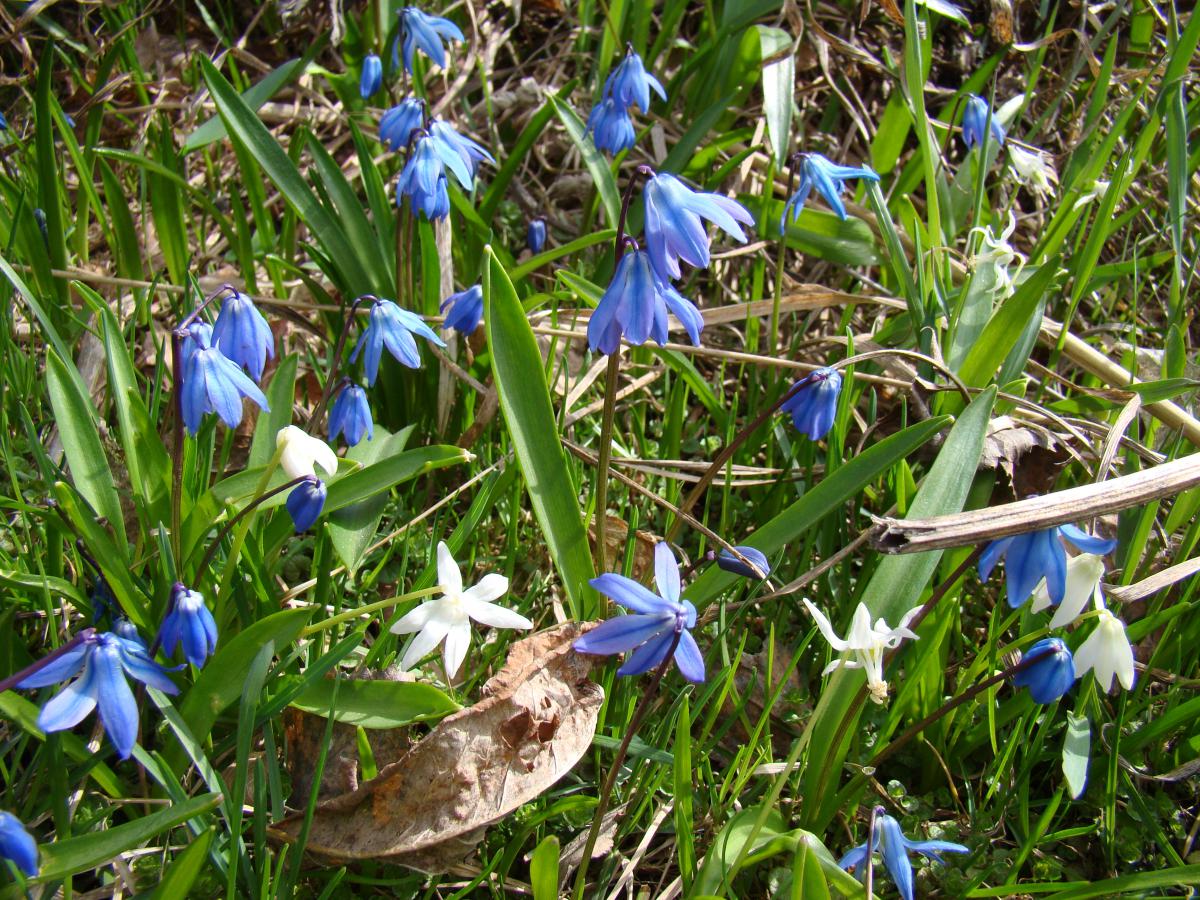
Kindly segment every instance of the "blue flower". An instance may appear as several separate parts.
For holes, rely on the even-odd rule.
[[[397,306],[393,301],[376,298],[372,304],[367,329],[360,337],[351,357],[352,364],[364,350],[364,366],[369,385],[374,385],[384,347],[402,364],[410,368],[420,368],[420,357],[413,333],[419,334],[441,348],[446,345],[429,326],[418,316]]]
[[[794,427],[813,440],[819,440],[829,432],[835,419],[838,400],[843,378],[836,369],[826,367],[815,370],[792,387],[790,397],[781,404],[780,410],[792,416]]]
[[[235,290],[224,300],[211,334],[211,341],[225,356],[245,369],[255,382],[261,380],[267,357],[274,359],[274,340],[269,324],[248,295]]]
[[[667,305],[670,312],[674,314],[684,327],[694,345],[699,345],[699,336],[704,327],[703,316],[694,303],[677,291],[672,285],[664,281],[657,281],[657,287],[660,295]]]
[[[28,689],[44,687],[80,675],[43,707],[37,720],[38,728],[47,733],[71,729],[98,707],[102,725],[121,759],[129,758],[136,739],[138,727],[138,710],[126,676],[168,694],[178,694],[178,689],[167,676],[163,668],[151,659],[142,645],[109,632],[89,634],[76,646],[20,682],[17,687]]]
[[[113,622],[113,632],[122,638],[136,643],[144,647],[145,643],[133,622],[125,616],[117,616]]]
[[[1067,559],[1062,540],[1066,540],[1083,552],[1103,556],[1115,549],[1117,542],[1092,536],[1073,525],[1066,525],[1012,536],[990,542],[979,559],[978,570],[981,579],[986,580],[997,562],[1003,557],[1005,561],[1008,604],[1013,608],[1020,606],[1034,591],[1042,579],[1046,578],[1046,587],[1051,603],[1057,605],[1062,602],[1066,589]]]
[[[741,204],[718,194],[693,191],[671,174],[659,173],[647,180],[644,189],[646,243],[656,271],[662,280],[681,277],[680,258],[697,269],[709,265],[709,240],[703,220],[708,220],[742,243],[747,239],[738,222],[754,225],[754,218]]]
[[[368,441],[373,438],[373,421],[366,393],[360,385],[351,383],[346,385],[339,393],[335,399],[329,415],[328,424],[330,442],[334,441],[339,433],[343,435],[348,446],[356,446],[366,436]]]
[[[474,140],[460,134],[450,124],[434,118],[429,125],[429,132],[439,156],[455,175],[465,190],[471,190],[479,161],[485,160],[494,164],[494,159],[488,150]]]
[[[1022,660],[1032,660],[1027,666],[1018,670],[1012,677],[1014,687],[1028,687],[1033,700],[1040,704],[1048,704],[1062,697],[1071,687],[1075,680],[1075,667],[1072,653],[1060,638],[1046,638],[1034,644],[1024,656]]]
[[[716,561],[719,568],[732,573],[757,580],[763,580],[771,571],[768,559],[762,551],[749,546],[734,546],[737,552],[755,565],[752,567],[729,551],[723,549],[718,556]]]
[[[184,422],[190,434],[196,435],[204,414],[215,411],[229,428],[236,428],[242,418],[242,398],[247,397],[259,405],[263,411],[269,411],[269,404],[264,394],[237,364],[210,343],[213,330],[202,323],[194,323],[187,328],[193,343],[189,351],[187,339],[183,342],[184,376],[182,403]]]
[[[962,133],[964,141],[969,149],[982,145],[986,134],[990,132],[991,139],[999,146],[1003,145],[1006,135],[1005,128],[995,117],[987,101],[979,95],[969,93],[965,106],[962,123]]]
[[[642,59],[629,45],[625,57],[619,65],[607,78],[602,95],[613,99],[626,109],[636,104],[643,113],[648,112],[650,100],[650,91],[654,90],[665,102],[666,94],[662,85],[654,76],[646,73]]]
[[[939,863],[944,863],[941,853],[969,853],[970,849],[960,844],[937,840],[913,841],[905,837],[897,820],[884,812],[883,807],[876,807],[872,838],[870,842],[872,854],[877,851],[882,855],[884,865],[904,900],[913,900],[913,873],[908,854],[915,851]],[[839,866],[846,870],[862,866],[859,877],[865,880],[865,863],[868,853],[868,844],[864,843],[848,852],[839,862]]]
[[[419,47],[429,59],[440,67],[445,68],[445,59],[444,40],[464,41],[464,35],[457,25],[448,19],[429,15],[414,7],[405,7],[400,12],[403,35],[403,55],[405,68],[412,74],[414,52]]]
[[[371,53],[364,57],[361,64],[360,91],[361,98],[365,100],[374,95],[382,85],[382,64],[378,55]]]
[[[590,581],[591,586],[634,613],[607,620],[574,641],[573,646],[577,652],[601,655],[632,652],[618,671],[618,675],[636,675],[655,668],[662,663],[678,635],[674,659],[681,673],[689,682],[700,683],[706,678],[703,657],[690,631],[696,624],[696,609],[690,601],[680,599],[681,585],[678,565],[666,541],[655,546],[655,576],[660,595],[656,595],[636,581],[614,573],[606,573]]]
[[[682,321],[693,342],[697,343],[703,324],[702,316],[693,304],[671,287],[663,285],[654,272],[647,252],[639,249],[624,253],[611,282],[591,316],[588,327],[589,347],[607,355],[617,351],[622,335],[632,344],[639,345],[651,337],[660,345],[666,343],[668,332],[668,309]]]
[[[185,656],[192,665],[200,668],[215,650],[218,636],[216,623],[201,594],[177,582],[172,589],[169,611],[161,625],[158,638],[167,657],[173,655],[177,646],[182,642]]]
[[[636,140],[632,119],[626,107],[611,97],[606,97],[594,106],[588,118],[586,131],[592,134],[595,147],[600,150],[614,155],[633,146]]]
[[[9,125],[7,120],[5,116],[0,112],[0,131],[9,131]]]
[[[390,149],[394,151],[407,146],[413,133],[422,127],[424,120],[424,101],[416,98],[408,98],[385,112],[379,121],[379,135],[381,140],[389,145]]]
[[[541,215],[531,220],[528,225],[526,239],[528,248],[533,254],[537,254],[541,252],[545,244],[547,236],[547,227],[545,219]]]
[[[35,877],[38,872],[38,854],[36,842],[17,817],[6,811],[0,811],[0,857],[10,860],[28,877]]]
[[[814,187],[840,219],[846,220],[847,213],[840,196],[846,179],[858,178],[879,182],[879,175],[867,167],[849,167],[837,165],[822,155],[814,153],[804,153],[802,157],[801,171],[797,189],[787,202],[780,220],[780,233],[785,233],[789,210],[792,223],[798,220],[801,210]]]
[[[441,303],[440,310],[446,316],[443,327],[447,329],[454,329],[465,335],[471,335],[481,323],[483,315],[483,293],[480,285],[475,285],[466,290],[452,295]]]
[[[311,475],[309,479],[297,485],[289,494],[286,501],[286,508],[293,521],[296,533],[306,532],[320,516],[327,497],[327,490],[325,482]]]
[[[407,196],[415,209],[419,211],[430,221],[446,217],[450,208],[444,159],[439,150],[441,145],[427,135],[416,140],[412,153],[403,170],[397,183],[397,205],[401,204],[401,198]],[[446,156],[456,161],[451,170],[469,190],[472,180],[461,158],[451,152],[445,152]]]

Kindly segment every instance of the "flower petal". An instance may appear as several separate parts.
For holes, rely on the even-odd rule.
[[[477,584],[461,593],[462,599],[485,603],[489,603],[501,597],[508,591],[509,583],[507,577],[496,573],[491,573],[484,576]]]
[[[658,667],[666,657],[674,640],[674,631],[666,631],[635,650],[617,671],[618,675],[626,676],[637,675]]]
[[[804,597],[803,602],[815,621],[821,633],[834,650],[842,652],[848,649],[849,644],[837,636],[833,630],[830,620],[808,599]]]
[[[641,584],[627,577],[613,573],[605,573],[589,581],[591,586],[617,603],[635,612],[653,615],[661,615],[671,612],[671,606],[661,597],[654,594]]]
[[[705,666],[703,656],[695,640],[689,631],[683,630],[680,635],[680,640],[674,655],[675,662],[684,678],[693,683],[703,683],[705,679]]]
[[[402,669],[409,670],[432,651],[447,635],[453,623],[449,619],[433,616],[411,642],[402,659],[401,664]]]
[[[462,602],[468,616],[472,619],[482,624],[497,628],[521,629],[526,630],[533,627],[533,623],[526,617],[514,611],[490,602],[481,601],[464,594]]]
[[[575,640],[573,646],[576,651],[592,654],[603,655],[626,652],[673,628],[673,619],[662,616],[640,615],[635,614],[619,616],[605,621]]]
[[[468,623],[454,624],[447,632],[443,656],[444,662],[448,676],[452,678],[457,674],[468,651],[471,640],[471,631]]]
[[[654,556],[656,581],[662,599],[674,604],[679,602],[681,586],[679,567],[674,555],[666,541],[659,541],[655,546]]]
[[[457,563],[454,559],[446,542],[440,541],[437,548],[437,567],[439,583],[447,594],[458,594],[462,592],[462,582],[461,573]]]

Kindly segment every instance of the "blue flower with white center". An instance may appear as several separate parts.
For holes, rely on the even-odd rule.
[[[487,149],[474,140],[462,135],[446,122],[434,118],[430,123],[429,131],[435,147],[446,166],[451,169],[465,190],[470,190],[480,161],[487,161],[494,164],[495,160]]]
[[[1076,678],[1076,671],[1072,653],[1060,638],[1047,638],[1036,643],[1024,654],[1022,662],[1027,664],[1012,675],[1012,682],[1015,687],[1027,687],[1033,700],[1040,704],[1048,704],[1060,698],[1070,689]]]
[[[527,245],[530,251],[535,255],[541,252],[545,244],[547,237],[547,227],[545,219],[541,215],[531,220],[528,225],[526,239]]]
[[[161,625],[158,637],[165,654],[169,657],[173,655],[177,646],[182,643],[185,657],[194,666],[201,668],[209,656],[215,652],[218,636],[216,623],[201,594],[177,582],[173,585],[169,611]]]
[[[631,117],[626,107],[611,97],[605,97],[594,106],[588,118],[586,131],[592,135],[595,147],[604,152],[614,155],[633,146],[636,142],[636,136]]]
[[[432,62],[442,68],[446,66],[444,41],[464,41],[464,35],[455,23],[445,18],[428,15],[415,7],[405,7],[400,12],[403,37],[403,57],[405,67],[410,74],[413,72],[413,60],[415,51],[418,47]]]
[[[423,126],[425,112],[424,101],[417,98],[408,98],[385,112],[379,121],[379,132],[380,140],[388,144],[391,150],[395,151],[407,146],[412,135]]]
[[[759,580],[765,579],[771,571],[768,559],[762,551],[749,546],[737,546],[733,548],[754,566],[749,565],[728,550],[723,549],[715,560],[720,569],[748,578]]]
[[[785,233],[789,214],[792,223],[796,222],[811,191],[815,188],[841,220],[847,220],[847,213],[841,195],[846,180],[855,178],[878,182],[880,176],[868,167],[849,167],[838,165],[821,155],[814,153],[804,153],[802,157],[801,171],[797,188],[785,205],[780,222],[780,234]]]
[[[662,283],[653,270],[647,251],[636,249],[623,254],[611,282],[589,320],[588,337],[590,349],[609,355],[617,351],[623,335],[631,344],[639,345],[652,337],[660,346],[666,343],[668,335],[668,310],[675,313],[687,330],[693,343],[697,343],[703,324],[702,316],[692,303],[668,285]]]
[[[416,314],[400,308],[394,301],[376,298],[372,303],[367,329],[360,337],[351,356],[352,364],[363,352],[364,366],[369,386],[375,384],[384,347],[399,362],[409,368],[419,368],[421,364],[418,348],[412,334],[418,334],[441,348],[446,345],[429,326]]]
[[[286,508],[293,521],[296,534],[308,531],[320,516],[327,497],[327,490],[325,482],[311,475],[307,480],[297,485],[289,494],[286,501]]]
[[[248,397],[264,411],[270,411],[266,396],[238,365],[210,342],[214,331],[202,323],[194,323],[187,328],[193,348],[189,353],[187,340],[183,341],[184,377],[182,400],[183,416],[188,432],[193,435],[197,433],[204,415],[215,411],[229,429],[234,429],[241,422],[243,412],[242,397]]]
[[[440,306],[440,311],[445,315],[444,328],[457,330],[464,335],[471,335],[482,322],[483,312],[483,293],[480,285],[474,285],[466,290],[449,296]]]
[[[703,220],[708,220],[740,242],[746,242],[746,236],[738,223],[754,225],[754,218],[740,203],[718,194],[693,191],[672,174],[660,173],[648,179],[644,188],[646,242],[655,270],[663,281],[681,276],[680,259],[697,268],[707,267],[710,261],[709,240]]]
[[[10,860],[28,877],[35,877],[38,872],[38,854],[36,842],[19,819],[7,811],[0,811],[0,857]]]
[[[413,207],[431,221],[446,217],[449,213],[450,206],[445,171],[445,157],[455,160],[451,170],[468,191],[473,180],[464,162],[455,153],[445,150],[439,151],[439,144],[427,135],[417,139],[410,157],[401,173],[397,185],[397,206],[406,195]]]
[[[636,104],[643,113],[648,112],[650,101],[650,91],[657,93],[662,100],[666,100],[666,94],[662,84],[652,75],[646,72],[641,57],[633,50],[632,46],[628,46],[626,56],[614,71],[607,77],[602,95],[613,99],[627,110]]]
[[[897,820],[886,813],[882,807],[876,807],[873,831],[869,844],[872,855],[876,852],[881,853],[884,865],[904,900],[913,900],[913,870],[907,854],[917,852],[943,865],[942,853],[970,853],[969,848],[957,843],[937,840],[913,841],[905,837]],[[860,880],[865,880],[865,864],[868,854],[868,843],[864,843],[848,852],[839,862],[841,869],[861,868],[857,874]]]
[[[1063,539],[1083,552],[1103,557],[1115,549],[1117,542],[1092,536],[1073,525],[1068,524],[1039,531],[1030,532],[1000,539],[990,542],[979,559],[978,570],[981,580],[986,580],[999,560],[1004,558],[1008,601],[1011,608],[1017,608],[1031,595],[1042,579],[1046,579],[1046,590],[1053,605],[1061,604],[1065,595],[1067,576],[1067,561]]]
[[[77,645],[16,685],[24,689],[41,688],[79,675],[43,707],[37,719],[38,728],[47,733],[67,730],[75,726],[97,708],[104,728],[121,759],[129,758],[136,739],[139,721],[138,710],[126,676],[168,694],[178,694],[178,689],[168,678],[164,669],[150,658],[142,645],[109,632],[99,633],[91,632]]]
[[[365,56],[362,61],[359,90],[361,98],[365,100],[374,95],[382,85],[382,64],[379,55],[372,53]]]
[[[835,421],[838,400],[842,384],[842,377],[836,369],[825,367],[813,371],[791,388],[791,395],[780,407],[780,411],[792,416],[794,427],[812,440],[818,440],[826,436]]]
[[[962,123],[962,131],[963,139],[969,150],[984,144],[985,135],[990,134],[990,138],[998,146],[1002,146],[1006,136],[1006,129],[996,118],[987,101],[979,95],[969,94],[966,101]]]
[[[616,573],[606,573],[590,581],[591,586],[634,613],[607,620],[575,640],[573,646],[577,652],[600,655],[632,652],[618,670],[618,675],[637,675],[653,669],[661,664],[674,643],[674,660],[684,678],[694,683],[702,683],[705,678],[704,658],[690,631],[696,624],[697,611],[690,601],[680,598],[681,586],[678,563],[666,542],[659,542],[655,548],[655,576],[660,595],[656,595],[637,582]]]
[[[212,329],[211,342],[225,356],[245,369],[256,383],[261,379],[267,358],[274,358],[274,338],[268,323],[249,296],[237,291],[232,291],[223,302],[220,312]]]
[[[369,442],[373,437],[373,420],[366,392],[359,384],[348,383],[338,394],[332,405],[328,421],[329,439],[332,443],[339,434],[343,435],[348,446],[356,446],[365,436]]]

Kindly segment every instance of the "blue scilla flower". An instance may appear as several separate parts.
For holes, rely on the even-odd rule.
[[[382,63],[378,55],[372,53],[367,55],[362,59],[360,83],[359,87],[361,98],[365,100],[374,95],[382,85]]]
[[[986,134],[990,134],[991,139],[998,146],[1002,146],[1006,136],[1005,128],[996,118],[987,101],[979,95],[969,94],[966,101],[962,123],[962,131],[963,139],[969,149],[982,145]]]
[[[431,221],[446,217],[450,208],[444,160],[435,141],[427,135],[416,140],[412,153],[403,170],[397,183],[397,205],[401,203],[402,197],[408,197],[413,207]],[[468,187],[472,180],[463,161],[452,152],[445,153],[456,162],[452,170],[460,180],[466,179]]]
[[[611,97],[627,110],[635,104],[644,113],[649,111],[651,89],[658,94],[662,100],[666,101],[666,93],[658,79],[646,72],[641,57],[633,50],[632,46],[628,46],[626,56],[614,71],[607,77],[602,96]]]
[[[0,113],[0,131],[9,131],[9,125],[7,119],[4,114]]]
[[[274,340],[269,324],[248,295],[234,290],[223,301],[220,312],[212,329],[211,342],[225,356],[245,369],[254,381],[260,381],[267,358],[274,358]]]
[[[637,140],[631,116],[625,106],[611,96],[602,98],[593,108],[588,118],[586,131],[591,134],[596,148],[604,152],[614,155],[633,146]]]
[[[332,405],[328,421],[329,439],[332,443],[340,433],[343,436],[348,446],[356,446],[366,436],[368,441],[373,439],[373,422],[369,403],[365,390],[358,384],[348,383],[338,394]]]
[[[352,364],[363,353],[365,371],[369,385],[374,385],[384,348],[402,364],[410,368],[420,368],[420,356],[413,334],[418,334],[442,348],[446,345],[429,326],[417,315],[401,308],[391,300],[376,298],[372,304],[367,328],[360,337],[351,357]]]
[[[735,546],[734,549],[753,564],[752,567],[729,551],[724,549],[720,553],[716,560],[718,567],[723,570],[748,578],[763,580],[771,571],[768,559],[762,551],[749,546]]]
[[[789,212],[792,223],[796,222],[807,199],[814,187],[841,220],[847,220],[847,213],[841,195],[846,180],[854,178],[877,182],[880,176],[868,167],[850,167],[838,165],[821,155],[814,153],[806,153],[802,155],[801,171],[797,188],[785,205],[780,224],[780,233],[785,233]]]
[[[588,337],[590,349],[609,355],[617,351],[622,335],[632,344],[639,345],[652,337],[659,345],[666,344],[668,331],[668,311],[674,312],[685,326],[693,343],[697,343],[703,324],[702,316],[691,301],[660,281],[653,270],[649,255],[645,250],[636,249],[624,254],[608,287],[589,320]]]
[[[38,854],[36,842],[19,819],[7,811],[0,811],[0,857],[10,860],[28,877],[35,877],[38,872]]]
[[[184,379],[182,401],[184,422],[190,434],[196,435],[204,414],[215,411],[230,429],[237,427],[243,417],[242,398],[247,397],[260,406],[263,411],[270,411],[266,396],[238,365],[210,343],[214,331],[202,323],[194,323],[187,328],[194,348],[189,354],[184,340]]]
[[[425,111],[424,101],[417,98],[408,98],[385,112],[379,121],[379,135],[381,140],[389,145],[390,149],[395,151],[407,146],[413,133],[423,126]]]
[[[812,440],[819,440],[828,433],[834,422],[843,377],[836,369],[825,367],[813,371],[794,386],[791,391],[791,396],[781,404],[781,411],[792,416],[794,427]]]
[[[547,227],[545,219],[541,215],[531,220],[528,225],[526,237],[527,246],[533,254],[537,254],[541,252],[546,242],[547,236]]]
[[[446,122],[436,119],[432,119],[429,128],[430,136],[439,155],[455,175],[464,189],[470,190],[480,161],[485,160],[494,164],[495,160],[488,150],[472,139],[462,135]],[[460,160],[463,166],[457,165]]]
[[[123,639],[131,641],[144,647],[145,643],[133,622],[125,616],[119,616],[114,619],[112,626],[113,632]]]
[[[907,854],[917,852],[939,863],[944,863],[941,853],[969,853],[970,849],[960,844],[937,840],[913,841],[905,837],[897,820],[886,813],[882,807],[876,807],[873,831],[869,844],[872,855],[877,852],[882,855],[884,865],[904,900],[913,900],[913,870]],[[848,852],[839,862],[841,869],[859,868],[859,878],[865,878],[865,864],[868,854],[868,843],[864,843]]]
[[[190,663],[198,668],[202,667],[209,656],[215,651],[218,637],[216,622],[205,604],[203,595],[177,582],[172,589],[169,611],[162,623],[159,633],[159,642],[168,657],[173,655],[177,646],[182,643],[185,656]]]
[[[306,532],[316,521],[320,515],[327,497],[327,489],[325,483],[312,475],[290,491],[286,501],[286,508],[293,521],[296,533]]]
[[[466,290],[449,296],[440,306],[440,311],[445,315],[444,328],[457,330],[464,335],[471,335],[482,322],[483,312],[483,293],[480,285],[474,285]]]
[[[1040,704],[1048,704],[1062,697],[1070,688],[1075,680],[1075,667],[1072,653],[1060,638],[1046,638],[1034,644],[1023,657],[1023,666],[1012,675],[1012,684],[1017,687],[1027,687],[1033,700]]]
[[[746,236],[738,223],[754,225],[754,218],[740,203],[719,194],[693,191],[672,174],[660,173],[648,179],[644,188],[646,242],[655,270],[663,281],[681,277],[680,259],[697,268],[706,267],[710,262],[709,239],[703,220],[708,220],[740,242],[746,242]]]
[[[445,68],[445,56],[444,41],[452,40],[461,42],[465,39],[462,31],[455,23],[445,18],[428,15],[415,7],[405,7],[400,12],[403,35],[403,56],[405,68],[412,74],[414,53],[417,48],[421,49],[428,58],[440,67]]]
[[[618,671],[619,676],[641,674],[660,665],[679,636],[673,657],[681,673],[689,681],[700,684],[706,677],[703,657],[690,631],[696,624],[696,609],[690,601],[680,598],[681,586],[678,563],[666,542],[659,542],[655,548],[655,572],[659,595],[654,594],[636,581],[615,573],[606,573],[590,581],[591,586],[634,613],[607,620],[574,641],[573,646],[577,652],[601,655],[632,652]]]
[[[1063,539],[1084,552],[1103,557],[1114,550],[1118,542],[1092,536],[1072,524],[1060,526],[999,539],[989,543],[979,559],[978,570],[981,579],[986,581],[998,560],[1004,558],[1008,601],[1011,608],[1019,607],[1033,592],[1044,577],[1048,595],[1053,606],[1062,603],[1066,589],[1067,561]]]
[[[43,707],[37,719],[38,728],[47,733],[71,729],[97,708],[105,731],[122,759],[129,758],[136,739],[138,727],[138,710],[127,677],[169,694],[178,694],[178,689],[168,678],[164,669],[150,658],[142,645],[109,632],[99,633],[89,630],[78,644],[36,672],[23,679],[17,686],[26,689],[45,687],[79,675]]]

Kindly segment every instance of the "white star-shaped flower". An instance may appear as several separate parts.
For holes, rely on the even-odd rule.
[[[323,440],[312,436],[296,426],[290,425],[281,429],[277,434],[277,447],[280,451],[279,464],[290,480],[306,476],[315,476],[315,466],[320,466],[330,477],[336,473],[337,465],[337,455]]]
[[[1009,145],[1010,164],[1017,180],[1036,193],[1042,196],[1053,195],[1054,186],[1058,183],[1058,176],[1048,155],[1036,147],[1027,151],[1014,143]]]
[[[829,644],[837,651],[854,653],[854,659],[834,659],[821,674],[826,674],[840,667],[851,668],[862,668],[866,671],[868,689],[872,700],[880,704],[887,702],[888,685],[882,676],[883,655],[885,650],[894,649],[905,639],[918,639],[917,635],[906,626],[920,610],[918,606],[905,613],[896,627],[891,629],[882,617],[871,626],[870,613],[865,604],[860,603],[855,611],[850,630],[844,640],[835,634],[828,618],[807,599],[803,599],[804,603],[816,621],[819,629]]]
[[[1103,691],[1111,690],[1114,675],[1126,691],[1132,687],[1135,677],[1133,650],[1126,634],[1125,625],[1107,609],[1101,609],[1095,629],[1074,654],[1077,678],[1082,678],[1090,669]]]
[[[1051,629],[1061,628],[1075,622],[1096,592],[1104,572],[1103,558],[1095,554],[1083,553],[1068,559],[1067,564],[1065,593],[1049,625]],[[1052,605],[1044,578],[1032,594],[1032,612],[1038,612]],[[1098,609],[1104,605],[1098,602]]]
[[[497,605],[493,602],[508,591],[508,578],[498,574],[487,574],[474,586],[464,591],[460,570],[447,545],[439,541],[437,552],[439,587],[444,595],[440,598],[425,602],[408,613],[392,626],[391,631],[399,635],[419,632],[404,654],[400,665],[407,671],[444,640],[443,659],[448,677],[456,675],[469,649],[471,638],[470,620],[496,628],[531,629],[534,623],[520,614]]]

